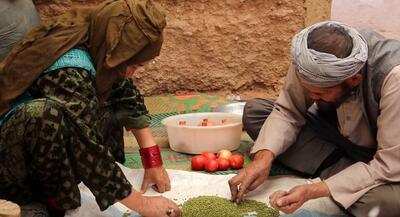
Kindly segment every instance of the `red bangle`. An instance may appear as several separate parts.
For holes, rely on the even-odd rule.
[[[144,169],[147,169],[162,166],[163,164],[161,156],[161,153],[158,145],[139,149],[140,155],[141,155],[141,159]]]

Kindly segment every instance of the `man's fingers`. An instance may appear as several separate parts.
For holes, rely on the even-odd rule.
[[[240,185],[239,184],[238,191],[235,202],[238,203],[240,203],[242,200],[244,196],[247,191],[248,187],[250,184],[252,180],[248,178],[246,180],[246,177]]]
[[[273,202],[276,202],[276,199],[280,198],[286,195],[288,193],[285,191],[280,190],[278,191],[277,191],[273,193],[269,196],[269,200]]]
[[[238,191],[238,186],[241,182],[243,178],[243,174],[239,172],[239,174],[235,176],[231,179],[228,182],[231,192],[231,200],[234,201],[236,200]]]
[[[286,206],[290,204],[288,199],[285,197],[283,197],[276,200],[276,202],[277,206],[282,207]]]
[[[263,177],[260,177],[256,179],[247,189],[248,191],[252,191],[254,190],[262,184],[265,180]]]
[[[145,193],[147,190],[150,180],[145,178],[144,177],[141,188],[141,193]]]
[[[286,213],[286,214],[295,212],[300,206],[300,204],[298,203],[292,203],[286,206],[280,207],[279,206],[279,210],[280,210],[285,213]]]
[[[297,195],[290,193],[286,195],[278,199],[277,198],[276,204],[280,207],[287,206],[291,204],[299,201],[299,199]]]
[[[278,206],[276,204],[276,193],[274,193],[270,195],[269,198],[269,203],[273,208],[278,209]]]
[[[269,201],[270,205],[276,209],[279,209],[279,206],[277,204],[277,200],[281,198],[287,194],[287,192],[285,191],[277,191],[275,192],[269,196]]]

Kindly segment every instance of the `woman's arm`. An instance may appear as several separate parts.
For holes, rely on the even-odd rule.
[[[158,146],[155,142],[151,132],[150,128],[144,128],[140,129],[129,129],[134,135],[140,147],[140,152],[142,159],[142,163],[145,169],[144,179],[141,188],[141,192],[145,192],[150,184],[153,182],[155,185],[157,191],[162,192],[168,191],[171,189],[170,180],[166,171],[164,167],[162,167],[162,160],[160,151]]]
[[[156,145],[154,138],[151,133],[151,132],[150,128],[146,127],[147,128],[138,129],[132,128],[134,129],[127,129],[132,132],[136,139],[140,148],[147,148]]]

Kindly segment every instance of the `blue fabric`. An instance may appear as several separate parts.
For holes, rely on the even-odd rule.
[[[71,67],[80,68],[84,69],[88,71],[94,76],[96,75],[95,69],[91,60],[90,54],[86,51],[81,49],[75,49],[70,50],[63,55],[59,58],[46,70],[45,70],[44,74],[53,72],[58,69]],[[0,127],[10,118],[15,111],[17,107],[22,105],[34,99],[28,91],[27,91],[15,99],[11,105],[11,109],[0,118]]]
[[[33,100],[33,98],[29,92],[26,92],[24,93],[15,99],[11,105],[11,109],[1,117],[0,118],[0,127],[10,118],[15,111],[18,106],[23,104],[29,101]]]
[[[67,68],[71,67],[80,68],[84,69],[88,71],[93,75],[95,75],[96,71],[91,60],[90,54],[86,51],[81,49],[74,48],[76,49],[72,49],[67,52],[53,63],[45,72],[46,73],[59,69],[63,68]]]
[[[313,211],[305,210],[306,209],[301,209],[292,214],[288,214],[280,215],[282,217],[349,217],[349,216],[344,214],[338,215],[329,215]]]

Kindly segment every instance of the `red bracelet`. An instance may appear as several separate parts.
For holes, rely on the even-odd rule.
[[[162,166],[163,164],[162,158],[161,157],[161,153],[158,145],[139,149],[140,155],[141,155],[141,159],[144,169],[147,169]]]

